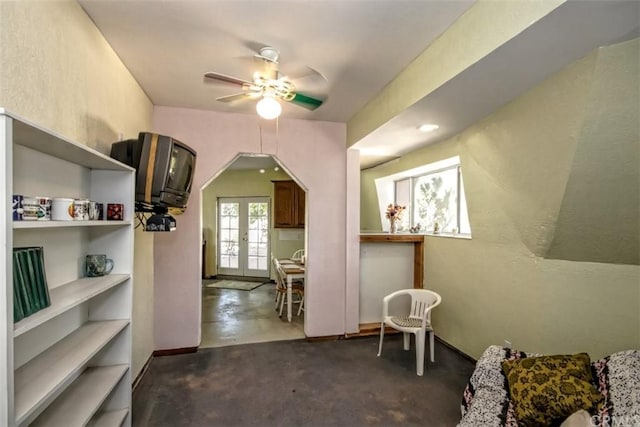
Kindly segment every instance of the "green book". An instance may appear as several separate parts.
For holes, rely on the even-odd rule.
[[[19,298],[24,316],[24,318],[34,313],[34,310],[31,304],[30,293],[27,288],[28,288],[25,281],[25,277],[20,259],[21,251],[14,249],[13,258],[13,270],[14,290],[19,294]]]
[[[30,296],[32,305],[34,308],[34,313],[38,311],[42,308],[41,302],[39,297],[36,273],[35,266],[31,254],[30,248],[24,248],[21,252],[21,260],[23,263],[23,271],[26,272],[26,278],[27,286],[30,291]]]
[[[42,308],[49,307],[51,303],[46,274],[44,258],[44,251],[43,247],[37,247],[33,249],[33,253],[35,260],[36,271],[37,275],[38,289],[40,297]]]
[[[20,292],[16,285],[17,281],[14,279],[13,284],[14,282],[13,293],[13,313],[14,323],[18,322],[25,317],[22,304]],[[14,272],[14,278],[15,276],[15,270]]]
[[[22,283],[24,283],[31,311],[30,314],[50,306],[50,297],[46,277],[44,263],[43,247],[23,247],[21,248],[14,248],[14,253],[18,254],[18,261],[20,265],[20,272],[22,276]],[[22,306],[25,306],[23,302]]]

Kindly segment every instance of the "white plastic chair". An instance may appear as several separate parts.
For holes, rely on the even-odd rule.
[[[383,302],[383,309],[379,345],[379,350],[377,356],[381,356],[384,335],[385,325],[397,330],[403,332],[403,340],[404,350],[410,350],[410,334],[415,334],[416,352],[416,367],[418,376],[422,376],[424,371],[424,353],[426,332],[429,332],[430,350],[430,360],[434,363],[434,332],[431,323],[431,311],[441,303],[441,296],[435,292],[429,290],[419,289],[404,289],[392,293],[384,297]],[[399,316],[390,316],[388,312],[389,304],[392,299],[404,295],[409,295],[411,299],[410,314]]]

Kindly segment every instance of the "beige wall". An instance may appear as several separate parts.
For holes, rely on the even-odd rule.
[[[286,180],[291,179],[287,173],[280,169],[279,171],[267,170],[262,175],[256,170],[228,170],[219,175],[207,186],[203,190],[202,206],[203,236],[207,241],[206,270],[208,276],[213,276],[217,274],[216,261],[217,198],[222,197],[268,197],[271,202],[271,213],[273,219],[273,186],[272,180]],[[300,235],[300,240],[280,240],[280,232],[283,230],[270,227],[270,251],[277,257],[290,256],[295,250],[304,248],[304,229],[297,229],[295,234]]]
[[[582,193],[581,203],[605,190],[619,196],[608,198],[613,213],[628,193],[639,193],[637,156],[632,166],[625,162],[619,173],[629,177],[629,181],[600,176],[603,185],[611,184],[591,195],[588,187],[592,180],[577,182],[576,164],[581,166],[583,159],[604,156],[612,149],[638,154],[638,40],[591,54],[571,65],[485,119],[450,140],[421,149],[395,162],[362,172],[361,180],[361,228],[381,229],[373,179],[456,155],[460,156],[473,236],[471,240],[427,236],[425,260],[425,286],[442,294],[443,302],[434,314],[436,335],[475,358],[490,344],[502,344],[506,338],[517,348],[543,352],[567,352],[588,351],[593,359],[620,350],[640,347],[640,267],[633,265],[544,259],[536,253],[544,253],[553,239],[559,213],[569,213],[578,193]],[[627,232],[636,230],[640,212],[637,205],[627,212]],[[620,90],[608,92],[600,90],[610,76],[616,76]],[[599,105],[599,124],[590,121]],[[636,132],[617,132],[619,127],[628,129],[635,124]],[[631,236],[622,233],[621,239],[639,239],[637,232]],[[602,225],[607,223],[606,211],[600,211]],[[564,220],[582,221],[582,214]],[[606,172],[616,174],[616,167],[607,167]],[[629,124],[629,117],[637,118]]]
[[[154,306],[153,267],[154,260],[153,255],[154,233],[145,232],[138,227],[135,231],[134,250],[134,276],[132,316],[132,377],[135,381],[154,351]]]
[[[153,106],[145,94],[78,4],[74,2],[2,2],[0,4],[0,106],[59,134],[108,154],[112,143],[122,134],[125,138],[137,136],[138,131],[149,128]],[[132,378],[136,376],[152,352],[153,319],[149,312],[138,310],[143,304],[134,300],[133,327],[133,355]],[[135,263],[134,286],[135,298],[150,299],[152,294],[153,271],[149,263]],[[151,255],[153,239],[148,237],[142,240],[135,239],[136,262],[140,253]]]

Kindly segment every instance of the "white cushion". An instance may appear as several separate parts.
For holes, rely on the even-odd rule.
[[[592,427],[595,425],[593,421],[592,416],[585,410],[579,410],[564,420],[560,427]]]

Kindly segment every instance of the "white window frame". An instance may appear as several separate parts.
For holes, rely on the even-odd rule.
[[[399,203],[405,205],[405,201],[398,201],[396,197],[396,183],[402,181],[409,180],[410,203],[412,204],[414,199],[415,180],[424,176],[456,168],[458,172],[457,187],[457,227],[458,232],[454,233],[449,230],[441,230],[438,234],[434,234],[432,230],[421,229],[418,234],[435,235],[445,237],[452,237],[471,238],[471,232],[469,224],[469,232],[461,232],[460,222],[463,207],[461,201],[464,196],[464,191],[460,160],[459,156],[450,158],[435,162],[391,175],[376,179],[375,181],[377,192],[383,231],[389,231],[389,222],[385,216],[386,207],[390,203]],[[413,206],[408,206],[405,212],[409,217],[409,226],[414,225],[413,212]],[[406,229],[402,232],[408,232]],[[468,211],[466,215],[468,218]]]

